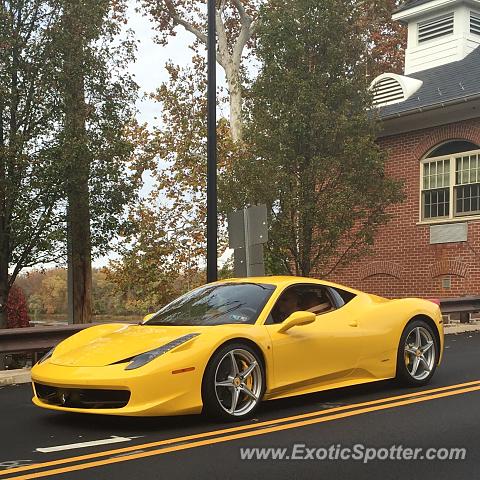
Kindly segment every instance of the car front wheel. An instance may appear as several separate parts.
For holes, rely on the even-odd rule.
[[[265,389],[265,375],[263,363],[256,351],[248,345],[239,343],[226,345],[218,350],[211,359],[206,369],[202,386],[202,394],[205,413],[210,416],[230,420],[240,420],[253,415],[263,396]]]

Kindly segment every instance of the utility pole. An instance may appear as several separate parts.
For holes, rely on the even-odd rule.
[[[217,148],[216,127],[216,29],[215,25],[216,13],[216,0],[208,0],[208,60],[207,115],[207,282],[212,282],[217,280],[217,172],[217,162],[216,153]]]

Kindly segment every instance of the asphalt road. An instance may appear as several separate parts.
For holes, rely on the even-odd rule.
[[[400,388],[393,382],[382,382],[265,403],[253,420],[238,424],[216,424],[200,416],[137,419],[66,414],[42,410],[32,406],[30,385],[0,387],[0,478],[135,479],[257,479],[343,479],[458,478],[462,479],[479,478],[480,458],[480,332],[447,336],[444,362],[429,385],[420,390]],[[276,455],[284,455],[283,459],[271,459],[272,451],[263,452],[269,459],[241,459],[242,448],[276,448]],[[426,460],[427,454],[450,455],[449,448],[466,449],[452,455],[465,455],[464,459]],[[345,448],[354,449],[358,459],[339,459]],[[99,441],[104,443],[65,449],[67,445]],[[408,449],[418,449],[418,460],[409,460]],[[368,448],[368,455],[390,456],[384,459],[364,460]]]

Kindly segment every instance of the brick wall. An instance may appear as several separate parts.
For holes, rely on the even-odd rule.
[[[386,168],[387,174],[404,181],[406,197],[403,203],[392,207],[389,211],[393,216],[389,224],[380,230],[375,241],[374,254],[333,273],[328,279],[355,288],[387,297],[403,297],[407,296],[430,297],[449,297],[480,294],[480,220],[468,221],[468,242],[430,245],[430,227],[426,225],[418,225],[420,204],[420,160],[437,145],[452,140],[466,140],[480,145],[480,118],[383,138],[378,141],[388,157]],[[442,280],[446,277],[451,278],[451,289],[442,288]]]

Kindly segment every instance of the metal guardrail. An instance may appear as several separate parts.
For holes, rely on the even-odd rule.
[[[470,313],[480,312],[480,296],[464,296],[466,297],[446,298],[440,299],[440,307],[443,314],[453,314],[458,313],[460,316],[460,323],[468,323],[470,319]]]
[[[467,297],[447,298],[440,299],[440,304],[442,312],[446,314],[451,313],[456,313],[465,312],[470,313],[480,311],[480,296],[465,296]]]
[[[95,324],[78,324],[74,325],[67,325],[43,327],[32,327],[8,329],[0,329],[0,354],[31,352],[33,353],[41,351],[48,350],[70,336],[86,328],[93,326]]]

